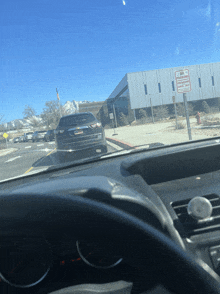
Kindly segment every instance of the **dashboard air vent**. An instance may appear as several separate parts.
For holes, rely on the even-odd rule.
[[[175,212],[178,217],[178,220],[173,222],[181,235],[184,235],[184,237],[189,237],[191,236],[209,232],[213,231],[220,230],[220,198],[218,195],[214,194],[208,194],[210,195],[203,196],[211,202],[213,208],[211,217],[209,220],[205,221],[198,222],[188,215],[187,210],[188,202],[192,199],[188,199],[174,202],[171,204]]]

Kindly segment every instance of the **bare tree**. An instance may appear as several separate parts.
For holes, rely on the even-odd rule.
[[[41,115],[42,118],[44,122],[48,127],[51,126],[54,128],[58,125],[60,117],[60,111],[58,102],[54,100],[50,101],[47,101],[45,104],[45,106]]]
[[[4,115],[0,114],[0,131],[2,132],[6,130],[6,128],[4,124]]]
[[[25,119],[30,118],[34,116],[36,116],[36,112],[34,108],[28,105],[25,105],[25,108],[23,112],[23,115]]]
[[[35,128],[35,127],[39,127],[43,125],[43,121],[42,118],[38,118],[35,116],[34,116],[29,119],[30,123],[31,126]]]

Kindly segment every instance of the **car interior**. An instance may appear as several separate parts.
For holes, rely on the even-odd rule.
[[[220,222],[220,191],[219,180],[220,176],[219,149],[220,138],[215,138],[145,149],[132,149],[107,155],[98,155],[88,159],[60,165],[39,173],[0,182],[0,216],[1,252],[0,272],[2,293],[133,293],[220,293],[220,236],[219,232]]]

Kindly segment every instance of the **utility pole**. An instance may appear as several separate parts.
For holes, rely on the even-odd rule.
[[[186,93],[183,93],[183,98],[185,109],[187,123],[187,127],[188,131],[189,140],[192,140],[191,130],[189,116],[188,109],[187,100]]]
[[[57,98],[59,106],[60,118],[62,117],[61,110],[60,100],[57,88],[56,87]]]
[[[177,114],[176,101],[175,96],[172,97],[174,108],[175,113],[176,125],[176,129],[178,129],[178,125]]]
[[[117,120],[115,111],[115,107],[113,103],[113,109],[115,121],[116,129],[117,127]]]

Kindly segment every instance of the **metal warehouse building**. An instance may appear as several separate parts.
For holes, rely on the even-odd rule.
[[[183,95],[177,93],[175,78],[175,72],[181,70],[188,69],[191,83],[191,92],[187,93],[187,100],[190,101],[203,100],[220,97],[220,63],[212,63],[208,64],[204,64],[163,69],[131,73],[127,73],[108,98],[107,101],[109,111],[114,103],[116,111],[119,112],[123,109],[127,109],[129,102],[131,109],[137,109],[151,107],[151,106],[168,105],[173,103],[173,96],[176,102],[183,102]]]

